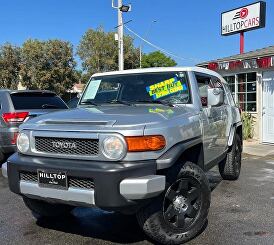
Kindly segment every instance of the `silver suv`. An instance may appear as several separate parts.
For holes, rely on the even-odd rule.
[[[37,90],[22,90],[18,91],[14,90],[0,90],[0,166],[6,155],[13,154],[16,150],[16,141],[18,130],[19,125],[34,117],[53,111],[57,109],[66,109],[68,108],[64,101],[54,93],[49,91]]]
[[[220,75],[210,70],[194,67],[185,68],[158,68],[96,74],[92,76],[79,102],[77,109],[49,114],[30,120],[21,126],[17,142],[18,152],[11,157],[3,167],[3,175],[7,177],[11,191],[22,196],[27,207],[39,216],[59,216],[69,212],[76,206],[98,207],[105,210],[117,211],[126,214],[136,214],[139,224],[146,234],[157,242],[165,244],[181,244],[195,237],[202,229],[206,221],[210,205],[211,192],[205,172],[214,166],[219,165],[220,175],[227,180],[235,180],[239,177],[241,166],[242,136],[242,125],[239,111],[234,102],[226,82]]]

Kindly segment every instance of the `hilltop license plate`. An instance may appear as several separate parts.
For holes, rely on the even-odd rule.
[[[66,172],[60,171],[55,171],[41,170],[37,170],[38,178],[38,183],[40,187],[44,187],[62,189],[68,189],[68,185],[67,176]]]

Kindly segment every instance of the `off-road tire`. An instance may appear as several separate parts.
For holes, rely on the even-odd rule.
[[[23,197],[24,202],[27,207],[32,211],[33,215],[35,218],[46,217],[53,217],[64,216],[70,214],[70,213],[74,207],[68,205],[60,204],[53,204],[45,202],[40,200],[32,199],[27,197]]]
[[[228,180],[233,181],[238,179],[240,175],[241,167],[241,161],[242,145],[240,137],[238,134],[235,134],[233,143],[227,154],[226,158],[221,162],[219,164],[219,170],[220,174],[224,180]]]
[[[5,156],[1,151],[0,149],[0,168],[1,166],[4,162],[5,158]]]
[[[156,198],[148,205],[138,211],[136,216],[140,226],[150,238],[158,243],[165,244],[181,244],[190,240],[199,234],[203,229],[207,221],[207,217],[210,205],[211,193],[208,180],[202,169],[190,162],[186,162],[176,166],[167,171],[167,186],[164,193]],[[190,226],[182,228],[174,227],[166,220],[164,211],[165,205],[164,201],[167,196],[167,193],[174,184],[182,179],[194,181],[198,183],[200,196],[199,201],[200,202],[199,207],[193,222]],[[174,205],[172,201],[170,206]]]

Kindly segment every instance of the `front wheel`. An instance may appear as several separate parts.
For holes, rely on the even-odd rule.
[[[36,218],[41,217],[56,217],[66,215],[70,213],[74,207],[68,205],[60,204],[53,204],[42,201],[41,200],[31,199],[27,197],[23,197],[24,202],[27,207],[31,210],[33,214]]]
[[[188,162],[183,165],[183,166],[177,175],[177,178],[170,184],[163,195],[158,197],[147,206],[141,209],[137,214],[138,223],[147,235],[154,240],[163,244],[182,244],[192,239],[201,232],[207,220],[207,217],[210,205],[210,199],[211,193],[208,181],[203,171],[195,164]],[[172,176],[175,173],[171,173]]]

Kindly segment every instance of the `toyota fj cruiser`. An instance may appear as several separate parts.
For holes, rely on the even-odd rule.
[[[96,74],[92,76],[78,104],[78,108],[67,111],[55,112],[35,118],[20,126],[20,132],[17,139],[18,152],[8,159],[7,163],[3,165],[3,175],[7,177],[11,191],[22,196],[27,207],[39,216],[59,216],[68,213],[76,206],[98,207],[102,209],[116,211],[126,214],[136,214],[138,222],[146,234],[155,241],[165,244],[181,244],[195,237],[202,229],[206,221],[210,205],[211,190],[205,172],[217,164],[221,175],[225,180],[235,180],[239,177],[241,165],[242,137],[242,127],[239,110],[236,106],[226,81],[219,74],[199,67],[175,68],[157,68]]]

